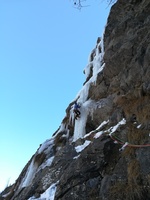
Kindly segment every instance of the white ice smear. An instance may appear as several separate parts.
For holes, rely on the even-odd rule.
[[[29,166],[23,179],[21,183],[20,184],[19,188],[21,188],[26,187],[30,185],[35,175],[37,169],[37,165],[33,162],[35,161],[33,159]]]
[[[39,154],[41,154],[43,151],[46,155],[50,155],[50,153],[53,147],[54,143],[54,139],[53,138],[49,140],[46,140],[39,148],[36,155],[35,156],[32,160],[28,167],[26,171],[26,173],[21,182],[19,188],[27,187],[31,184],[33,179],[38,171],[45,168],[46,167],[51,165],[53,161],[54,157],[55,156],[52,156],[48,158],[46,158],[48,159],[44,161],[46,162],[43,162],[39,167],[38,165],[35,161],[35,157]]]
[[[54,138],[61,132],[65,132],[66,130],[66,124],[62,123],[61,124],[58,130],[55,134],[53,138]]]
[[[78,145],[80,146],[75,147],[76,152],[78,153],[84,150],[91,142],[91,141],[86,140],[83,145]]]
[[[43,153],[41,152],[45,152],[47,154],[54,144],[54,139],[52,138],[48,140],[47,140],[42,144],[38,150],[38,154]]]
[[[52,163],[54,159],[54,156],[53,156],[49,158],[44,162],[40,165],[36,173],[40,170],[43,169],[48,166],[48,167],[51,166]]]
[[[89,63],[85,69],[84,70],[86,77],[87,79],[88,77],[89,76],[91,71],[93,72],[92,76],[92,80],[91,78],[90,82],[96,82],[97,76],[98,73],[103,70],[104,66],[103,58],[104,54],[104,50],[103,37],[102,37],[100,41],[97,45],[95,49],[93,49],[89,57]]]
[[[56,189],[57,189],[56,185],[59,183],[57,182],[53,184],[42,194],[41,194],[40,198],[31,197],[27,200],[54,200],[55,196]]]

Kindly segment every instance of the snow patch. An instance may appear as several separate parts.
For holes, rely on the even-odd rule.
[[[53,184],[42,194],[41,194],[40,198],[31,197],[27,200],[54,200],[55,196],[55,194],[57,187],[56,185],[58,184],[58,180],[57,182]]]
[[[126,142],[119,150],[119,151],[123,151],[128,145],[130,143]]]
[[[53,156],[49,158],[45,161],[45,162],[41,164],[37,171],[37,172],[42,169],[43,169],[48,166],[48,167],[51,166],[52,163],[54,159],[54,156]]]
[[[79,155],[76,156],[72,159],[78,159],[80,157],[80,153]]]
[[[78,153],[84,150],[91,142],[91,141],[86,140],[83,145],[78,145],[80,146],[75,147],[76,152]]]
[[[109,120],[105,121],[104,121],[95,129],[97,130],[101,129],[103,126],[109,122]]]
[[[89,136],[94,133],[97,133],[103,126],[109,122],[109,120],[105,121],[104,121],[94,130],[85,135],[84,138],[88,137]],[[94,138],[98,137],[98,135],[96,136],[94,136]],[[102,130],[102,132],[103,132],[103,131]],[[100,135],[100,132],[99,133]]]
[[[141,126],[141,124],[137,126],[138,130]]]
[[[11,195],[11,192],[7,192],[9,193],[2,195],[3,198],[6,198],[10,193]]]
[[[108,135],[110,135],[116,131],[120,125],[122,125],[126,124],[126,120],[124,118],[119,122],[118,123],[118,124],[110,128],[108,131],[110,131],[110,134]]]
[[[103,134],[103,131],[99,131],[101,132],[97,132],[94,137],[95,138],[97,139],[98,138]]]

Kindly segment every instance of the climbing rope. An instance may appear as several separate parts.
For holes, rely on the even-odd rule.
[[[139,145],[133,144],[126,142],[125,142],[117,137],[112,135],[113,134],[109,134],[110,138],[118,143],[122,145],[124,145],[137,148],[146,147],[150,147],[150,144],[143,144]]]

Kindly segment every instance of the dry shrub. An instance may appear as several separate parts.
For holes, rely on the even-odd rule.
[[[135,150],[137,149],[129,146],[127,146],[122,153],[123,156],[126,157],[134,158],[135,156]]]
[[[128,185],[131,185],[131,187],[134,183],[134,185],[139,183],[140,179],[140,168],[139,161],[138,161],[135,159],[134,159],[130,161],[127,167],[128,179]]]
[[[127,170],[128,181],[125,184],[123,181],[119,180],[111,187],[110,194],[111,199],[126,200],[139,200],[144,199],[144,194],[145,190],[141,182],[140,169],[139,162],[135,159],[133,160],[132,160],[128,163]]]
[[[123,183],[119,181],[115,183],[115,185],[111,187],[110,193],[109,195],[109,199],[116,200],[140,200],[144,199],[144,194],[143,187],[140,185],[135,184],[129,185],[127,183]]]
[[[128,133],[127,134],[127,139],[129,143],[134,144],[139,144],[137,145],[142,144],[146,143],[144,142],[147,141],[148,137],[148,133],[145,131],[137,128],[134,124],[130,124]]]
[[[125,185],[127,184],[119,181],[114,184],[116,185],[114,185],[110,188],[109,199],[113,199],[111,200],[117,199],[115,200],[119,199],[118,200],[124,199],[125,200],[126,198],[126,188],[127,186]]]
[[[130,118],[134,113],[137,117],[137,121],[141,121],[139,122],[143,123],[148,119],[150,119],[150,116],[149,97],[143,96],[138,98],[133,95],[133,93],[129,95],[128,94],[124,95],[120,95],[116,96],[115,100],[114,100],[117,105],[123,108],[127,120],[130,120]]]
[[[134,184],[136,185],[132,184],[134,185],[128,185],[126,189],[126,194],[127,192],[126,197],[127,195],[126,200],[140,200],[144,199],[144,195],[143,192],[144,194],[143,187],[140,185]]]
[[[131,160],[128,164],[127,168],[128,178],[128,184],[126,188],[126,189],[128,193],[128,198],[129,200],[133,200],[135,199],[139,200],[143,199],[143,187],[141,183],[140,167],[139,163],[140,162],[135,159]]]

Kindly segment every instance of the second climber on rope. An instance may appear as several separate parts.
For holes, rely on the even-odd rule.
[[[80,117],[80,113],[81,115],[80,109],[79,111],[80,105],[76,102],[75,101],[73,111],[75,114],[75,119],[81,118]]]

